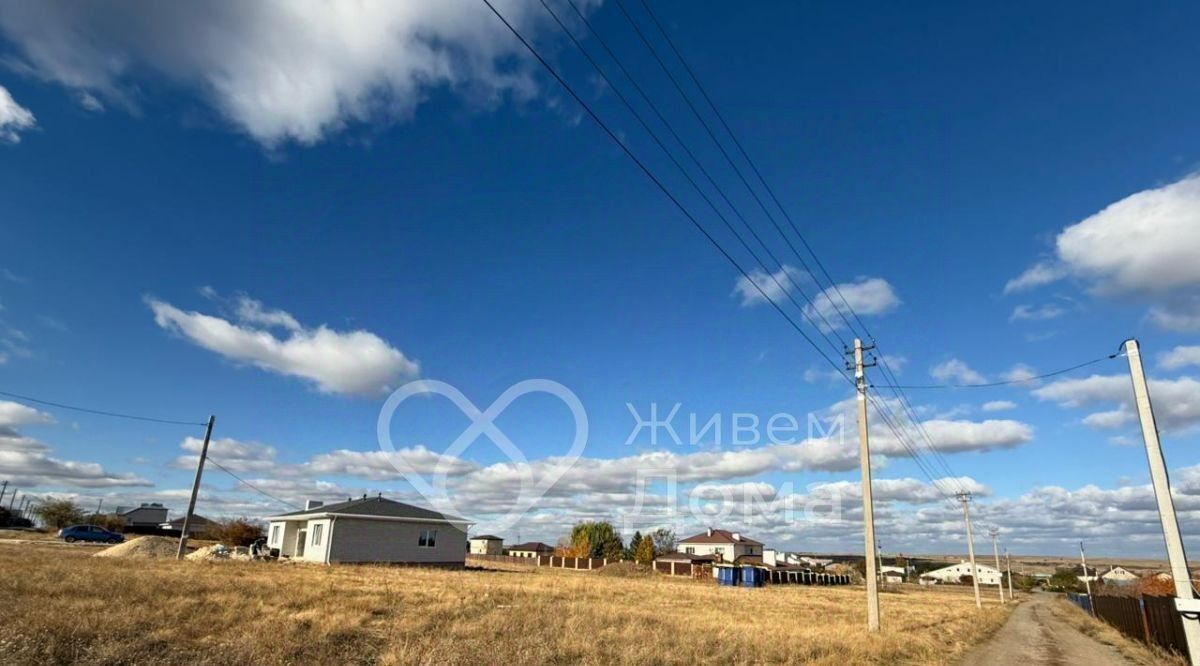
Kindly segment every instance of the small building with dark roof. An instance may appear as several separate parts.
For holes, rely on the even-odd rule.
[[[527,557],[531,558],[536,557],[553,555],[554,551],[553,547],[541,542],[525,542],[527,543],[518,544],[505,549],[505,553],[510,556],[519,557]]]
[[[472,524],[465,519],[385,498],[364,497],[331,504],[308,500],[305,509],[268,517],[268,546],[279,549],[280,557],[323,563],[386,563],[464,566],[467,547],[467,530]]]

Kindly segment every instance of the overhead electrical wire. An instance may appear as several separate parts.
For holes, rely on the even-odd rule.
[[[619,137],[613,129],[609,126],[525,37],[494,5],[490,0],[481,0],[520,42],[524,47],[577,103],[581,106],[588,115],[655,185],[705,238],[722,254],[772,306],[838,374],[849,382],[854,382],[846,375],[842,366],[832,360],[788,313],[751,277],[749,273],[716,239],[666,186],[663,182]]]
[[[1109,360],[1124,356],[1124,353],[1119,352],[1097,358],[1081,363],[1043,374],[1015,379],[981,383],[905,385],[893,384],[880,384],[879,386],[898,389],[917,390],[957,389],[989,388],[1009,385],[1028,384],[1044,379],[1061,375]]]
[[[208,423],[179,420],[174,420],[114,412],[82,407],[46,400],[9,392],[0,391],[0,395],[18,400],[86,413],[126,419],[167,424],[204,427]]]
[[[221,464],[209,455],[206,460],[238,481],[243,485],[257,492],[282,504],[298,510],[302,507],[282,499],[250,483]]]
[[[618,8],[665,74],[752,197],[793,254],[821,289],[818,297],[823,296],[851,332],[855,332],[855,327],[842,311],[842,306],[848,310],[870,340],[874,340],[858,315],[853,309],[823,263],[794,222],[709,95],[688,63],[644,0],[641,4],[721,124],[785,218],[793,232],[798,237],[829,284],[827,288],[821,286],[820,278],[784,232],[709,125],[621,0],[616,0]],[[944,469],[948,478],[957,484],[957,477],[922,426],[906,396],[898,394],[901,405],[908,413],[910,422],[919,431],[936,463]],[[846,342],[816,305],[812,307],[821,317],[826,329],[831,330],[846,347]],[[882,414],[890,414],[890,406],[876,402],[876,410]],[[891,372],[886,359],[881,356],[884,371]],[[590,22],[575,8],[581,19],[590,27]],[[920,460],[920,454],[913,450],[914,460]],[[831,294],[836,294],[842,305],[838,305]]]

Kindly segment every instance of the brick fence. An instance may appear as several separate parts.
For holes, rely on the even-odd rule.
[[[611,563],[622,562],[618,559],[598,558],[581,558],[554,556],[526,557],[520,557],[496,555],[467,554],[467,560],[485,561],[534,567],[550,567],[577,570],[591,570],[598,569]]]

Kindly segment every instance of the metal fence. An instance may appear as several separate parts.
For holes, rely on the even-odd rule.
[[[1128,637],[1184,655],[1188,654],[1181,616],[1175,608],[1174,597],[1168,596],[1119,597],[1105,596],[1096,596],[1090,599],[1086,594],[1068,593],[1068,599],[1075,605],[1109,624]]]

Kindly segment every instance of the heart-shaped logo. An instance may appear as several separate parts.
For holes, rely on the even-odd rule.
[[[428,502],[441,512],[465,517],[448,492],[447,479],[460,456],[479,436],[486,434],[513,462],[520,475],[520,489],[515,502],[500,521],[489,520],[489,525],[499,530],[511,527],[574,465],[583,452],[588,435],[588,421],[586,411],[577,396],[561,383],[545,379],[529,379],[508,387],[486,410],[481,410],[453,385],[437,380],[417,380],[404,385],[392,393],[382,406],[377,423],[377,437],[380,448],[387,453],[389,462]],[[393,444],[391,437],[391,422],[397,408],[411,396],[436,394],[446,397],[470,419],[471,423],[438,458],[432,477],[432,483],[405,461]],[[559,457],[537,479],[525,455],[494,423],[501,413],[519,397],[532,393],[546,393],[559,398],[571,411],[575,425],[574,439],[566,455]]]

